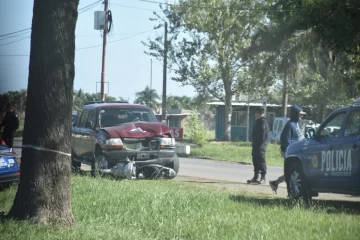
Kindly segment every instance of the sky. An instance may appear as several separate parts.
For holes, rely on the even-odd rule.
[[[150,57],[144,53],[146,48],[140,41],[146,41],[148,37],[153,38],[163,34],[163,29],[153,30],[154,23],[148,19],[153,16],[153,11],[160,11],[159,4],[153,2],[165,2],[165,0],[148,1],[136,0],[109,0],[109,9],[112,13],[113,19],[113,28],[107,39],[108,43],[106,50],[106,80],[109,84],[109,92],[107,92],[107,85],[105,85],[105,93],[115,97],[121,97],[133,103],[136,92],[141,91],[150,83],[151,70]],[[31,28],[33,9],[33,0],[0,0],[0,7],[0,54],[0,93],[19,90],[27,89],[30,47],[30,30],[20,32],[16,34],[2,36],[2,35]],[[81,90],[91,93],[100,92],[102,53],[102,31],[94,29],[94,12],[105,9],[101,2],[94,7],[79,14],[76,29],[75,71],[74,90]],[[194,96],[196,93],[193,87],[189,86],[182,87],[179,83],[171,80],[172,73],[168,72],[167,95],[181,95]],[[162,62],[153,59],[152,70],[152,86],[161,96],[162,92]],[[78,10],[98,1],[93,0],[80,0]]]

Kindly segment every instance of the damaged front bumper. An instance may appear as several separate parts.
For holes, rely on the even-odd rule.
[[[109,167],[115,165],[119,162],[128,162],[129,159],[135,162],[139,166],[151,164],[168,165],[172,163],[176,157],[175,149],[166,149],[156,150],[144,149],[136,151],[137,150],[128,150],[122,149],[124,150],[103,150],[103,153],[109,163]]]

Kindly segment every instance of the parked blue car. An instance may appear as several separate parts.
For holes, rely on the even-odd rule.
[[[357,99],[353,105],[333,111],[317,129],[311,129],[306,133],[306,138],[289,146],[286,151],[286,158],[284,168],[287,187],[289,197],[296,200],[302,198],[306,201],[310,201],[312,196],[318,196],[318,193],[334,193],[356,195],[360,195],[360,99]]]
[[[9,186],[10,184],[19,182],[20,178],[20,169],[18,163],[17,163],[15,154],[11,153],[9,153],[9,148],[5,145],[0,145],[0,188],[3,188]]]

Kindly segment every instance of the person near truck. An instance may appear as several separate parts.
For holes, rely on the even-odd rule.
[[[296,105],[293,105],[291,109],[291,115],[290,119],[286,124],[281,134],[280,141],[280,148],[282,159],[283,157],[285,161],[285,155],[287,147],[292,143],[296,142],[304,138],[304,134],[300,129],[298,123],[303,117],[306,113],[304,112],[302,108]],[[274,181],[269,181],[269,184],[272,189],[275,193],[277,193],[278,185],[283,182],[285,181],[285,176],[283,175]]]
[[[7,111],[1,124],[0,125],[0,130],[3,126],[2,136],[1,137],[3,143],[4,141],[9,148],[11,152],[12,151],[13,145],[13,141],[15,134],[16,131],[19,127],[19,122],[18,115],[14,110],[13,106],[9,103],[7,106]]]
[[[267,170],[265,155],[267,147],[268,141],[268,136],[269,128],[268,119],[264,115],[264,107],[256,107],[255,113],[256,119],[253,126],[252,137],[252,157],[254,169],[254,177],[246,182],[252,184],[264,184],[266,180],[266,176]]]

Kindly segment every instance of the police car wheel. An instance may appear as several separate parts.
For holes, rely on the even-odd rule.
[[[289,169],[288,173],[286,177],[287,187],[288,194],[290,199],[297,201],[301,199],[305,200],[305,202],[309,202],[309,201],[311,197],[310,190],[307,184],[306,178],[302,168],[300,164],[296,163],[293,163],[289,168]]]

